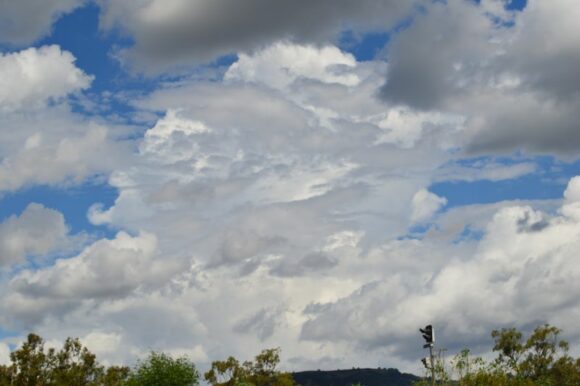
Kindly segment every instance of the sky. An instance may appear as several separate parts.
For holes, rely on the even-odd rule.
[[[544,322],[560,326],[577,354],[580,346],[580,263],[580,126],[580,9],[574,0],[446,0],[276,0],[21,0],[0,2],[0,364],[31,330],[56,346],[68,336],[78,337],[107,364],[129,364],[153,349],[190,357],[200,368],[231,355],[244,360],[267,348],[282,348],[282,368],[289,370],[392,367],[421,374],[422,340],[417,328],[434,324],[438,346],[452,354],[467,346],[479,354],[491,350],[490,330],[511,326],[527,331]]]

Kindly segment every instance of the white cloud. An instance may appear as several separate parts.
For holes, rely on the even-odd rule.
[[[499,181],[513,179],[531,174],[538,170],[538,165],[532,162],[520,162],[512,164],[505,164],[488,159],[483,159],[467,165],[463,165],[455,163],[451,163],[443,167],[438,174],[437,179],[444,181],[473,181],[478,180]]]
[[[231,66],[225,74],[225,80],[233,81],[258,82],[270,87],[281,89],[286,88],[298,78],[302,77],[321,81],[327,83],[337,83],[347,86],[356,86],[360,81],[357,75],[348,69],[356,66],[356,60],[352,55],[344,53],[334,46],[328,46],[320,48],[312,46],[303,46],[279,42],[253,55],[240,54],[238,61]]]
[[[11,280],[11,287],[22,296],[34,299],[38,296],[49,298],[84,300],[83,299],[116,297],[125,295],[132,292],[136,288],[156,280],[163,280],[170,271],[175,270],[175,266],[169,262],[153,261],[157,243],[155,236],[148,234],[144,234],[134,237],[120,231],[113,240],[100,240],[89,246],[76,257],[57,260],[54,265],[37,271],[27,270],[21,272]]]
[[[253,235],[243,234],[230,245],[231,250],[242,255],[222,266],[209,269],[202,263],[205,246],[199,240],[192,244],[173,246],[177,251],[190,250],[195,257],[188,268],[184,267],[157,281],[149,290],[138,285],[92,302],[85,288],[96,282],[110,284],[128,281],[126,275],[108,282],[103,275],[85,276],[85,269],[65,269],[62,264],[43,272],[26,274],[46,284],[42,290],[53,302],[30,303],[29,308],[45,318],[34,323],[38,331],[60,336],[63,330],[83,336],[95,334],[91,326],[98,325],[103,339],[121,340],[118,352],[102,354],[115,363],[129,360],[143,347],[162,349],[175,354],[184,353],[184,341],[203,367],[210,360],[232,355],[243,359],[265,347],[282,346],[285,366],[293,368],[307,362],[325,363],[320,368],[332,368],[338,365],[365,366],[388,363],[413,371],[419,370],[415,363],[421,352],[417,328],[430,322],[436,326],[439,341],[452,352],[469,344],[474,350],[489,349],[489,330],[509,326],[527,327],[529,323],[551,322],[575,337],[578,332],[575,316],[580,305],[576,298],[580,274],[575,263],[580,223],[574,218],[546,213],[521,203],[504,203],[476,208],[460,208],[442,215],[439,232],[450,232],[449,237],[440,238],[435,232],[422,239],[389,239],[370,243],[364,239],[370,229],[333,232],[317,244],[318,256],[283,255],[284,249],[275,243],[250,245]],[[109,248],[115,241],[102,241],[116,264],[107,259],[96,259],[97,252],[85,252],[76,259],[88,264],[88,258],[126,273],[125,264],[132,267],[138,279],[129,283],[146,283],[154,262],[176,261],[165,254],[171,247],[158,239],[155,257],[122,258],[130,252]],[[33,280],[28,279],[23,287],[13,280],[8,298],[19,302],[5,305],[15,320],[28,321],[33,317],[24,308],[32,299]],[[320,224],[298,212],[298,225],[290,224],[292,211],[284,211],[277,225],[266,224],[267,229],[284,225],[308,227],[309,232]],[[450,243],[471,222],[483,232],[480,238]],[[288,275],[279,275],[279,263],[290,263],[309,260]],[[74,270],[79,280],[41,280],[45,276],[57,278]],[[141,238],[126,237],[125,247],[142,244]],[[257,265],[246,273],[234,268],[241,263]],[[73,299],[79,293],[77,302],[71,309],[59,302]],[[284,232],[296,244],[304,234]],[[268,248],[275,250],[257,262],[254,258]],[[261,225],[252,215],[244,224]],[[160,223],[156,231],[161,238],[168,238],[159,229],[167,225]],[[165,216],[158,212],[157,221],[165,221]],[[317,245],[314,240],[304,240],[310,245]],[[335,358],[327,363],[321,358]],[[70,287],[71,281],[82,284]]]
[[[0,190],[17,190],[22,187],[34,184],[41,184],[78,183],[94,174],[110,170],[122,158],[123,145],[117,145],[108,138],[108,132],[106,128],[97,126],[92,126],[83,137],[70,137],[61,139],[58,143],[52,143],[44,144],[41,133],[34,134],[26,140],[22,149],[14,155],[5,157],[0,164]],[[103,152],[109,152],[108,157],[102,157]]]
[[[341,339],[371,348],[388,345],[402,356],[416,357],[420,348],[415,344],[417,337],[416,329],[408,327],[432,323],[437,327],[439,343],[452,350],[459,350],[464,343],[477,347],[486,340],[490,329],[507,326],[522,326],[528,323],[550,322],[564,328],[572,337],[579,333],[573,321],[580,306],[577,297],[580,273],[575,262],[580,224],[577,220],[562,216],[554,217],[526,206],[511,206],[497,211],[486,227],[483,238],[476,242],[475,249],[462,250],[461,244],[446,251],[435,239],[417,241],[417,249],[408,252],[400,246],[396,249],[407,258],[415,257],[408,270],[401,269],[376,281],[367,283],[338,301],[311,305],[306,310],[310,318],[303,326],[302,335],[304,339],[320,342],[331,342]],[[384,249],[376,251],[384,258],[385,270],[395,251]]]
[[[94,206],[88,216],[93,223],[156,236],[155,254],[138,257],[118,246],[118,240],[102,240],[70,260],[59,260],[53,267],[21,273],[9,283],[3,307],[10,312],[5,321],[33,327],[38,331],[60,337],[63,329],[84,337],[92,332],[96,322],[102,332],[120,334],[123,338],[117,353],[104,354],[113,361],[129,358],[145,346],[178,352],[185,346],[198,348],[196,356],[214,359],[232,354],[244,358],[264,347],[283,346],[288,357],[314,359],[324,356],[337,357],[337,347],[323,348],[297,340],[306,317],[301,311],[311,302],[337,301],[368,281],[376,280],[384,268],[378,255],[362,262],[371,245],[406,234],[412,196],[429,183],[430,171],[448,160],[446,148],[433,137],[418,137],[403,146],[395,140],[378,141],[388,129],[378,125],[385,118],[385,108],[373,95],[384,65],[377,63],[357,63],[341,68],[343,79],[359,79],[355,82],[337,82],[325,72],[353,58],[335,49],[284,45],[270,49],[310,53],[326,65],[310,76],[305,68],[297,67],[280,88],[264,86],[267,78],[229,79],[224,82],[180,83],[155,92],[136,103],[138,107],[156,112],[165,110],[165,115],[143,135],[132,163],[114,170],[109,181],[120,192],[117,201],[109,208]],[[261,53],[244,57],[244,67],[266,66]],[[284,73],[285,61],[272,61],[269,74]],[[154,269],[157,265],[180,268],[164,275]],[[229,343],[226,347],[211,337],[220,336]],[[28,141],[29,148],[42,141],[35,138]],[[172,315],[172,327],[167,327],[167,315]],[[409,264],[397,258],[396,265]],[[445,132],[443,124],[434,131]]]
[[[129,141],[116,140],[124,132],[116,126],[96,123],[78,113],[74,113],[69,103],[71,95],[82,91],[90,86],[92,78],[75,65],[75,59],[72,54],[53,45],[0,55],[0,191],[17,191],[22,188],[38,184],[59,185],[76,184],[101,173],[106,174],[130,155]]]
[[[119,350],[122,339],[122,336],[118,333],[109,333],[101,331],[93,331],[81,338],[83,345],[87,347],[90,351],[98,356],[105,356]]]
[[[2,301],[2,308],[11,312],[3,317],[3,324],[11,326],[15,323],[22,323],[30,329],[56,317],[74,313],[78,310],[91,309],[101,304],[105,307],[112,302],[143,292],[149,292],[166,283],[173,276],[184,270],[188,261],[180,256],[166,256],[162,259],[157,258],[157,240],[154,235],[146,233],[133,237],[120,231],[113,240],[102,239],[86,247],[81,253],[74,257],[57,259],[53,265],[36,269],[25,269],[13,276],[4,288],[5,295]],[[91,332],[84,330],[83,335]],[[77,330],[72,329],[69,334]]]
[[[569,183],[564,193],[565,203],[561,209],[561,211],[564,215],[574,219],[580,219],[580,177],[573,177]]]
[[[84,3],[85,0],[20,0],[16,1],[4,1],[0,3],[0,42],[14,44],[27,44],[49,33],[54,22],[62,15],[70,12]]]
[[[10,352],[11,352],[10,348],[7,344],[0,342],[0,365],[6,365],[10,364]]]
[[[120,193],[112,207],[94,206],[89,212],[90,222],[124,230],[111,240],[99,240],[71,259],[59,259],[54,265],[20,272],[3,286],[2,324],[25,326],[61,339],[64,333],[81,336],[111,361],[126,361],[149,347],[177,354],[187,352],[202,361],[233,355],[243,359],[265,347],[282,346],[289,364],[310,363],[384,366],[384,361],[413,370],[421,350],[416,327],[433,322],[449,348],[486,339],[490,329],[524,322],[551,321],[576,334],[578,270],[574,268],[574,252],[577,248],[576,181],[570,183],[560,214],[546,203],[502,203],[455,209],[434,217],[447,201],[426,190],[430,183],[454,176],[459,152],[482,122],[475,106],[485,106],[481,115],[489,119],[496,94],[521,103],[520,83],[503,78],[489,87],[485,57],[501,53],[502,44],[489,48],[489,21],[477,7],[450,1],[451,10],[437,8],[399,35],[436,39],[438,27],[452,37],[451,46],[438,57],[440,47],[427,39],[417,48],[435,56],[417,55],[420,70],[434,62],[439,75],[454,67],[453,76],[431,79],[438,88],[429,95],[443,111],[420,111],[408,106],[385,105],[375,97],[387,67],[381,62],[358,63],[335,47],[291,43],[291,39],[271,45],[235,41],[199,48],[201,60],[234,47],[249,48],[227,72],[224,81],[201,82],[182,79],[134,102],[137,109],[164,115],[146,131],[130,161],[110,163],[107,133],[102,129],[78,130],[88,122],[70,114],[64,102],[48,107],[44,101],[74,90],[39,98],[41,109],[23,118],[14,110],[0,119],[23,130],[11,130],[17,138],[1,137],[6,190],[34,183],[56,183],[112,170],[109,181]],[[151,25],[177,19],[189,28],[193,2],[139,2],[107,2],[103,24],[120,22],[137,37],[136,55],[157,55],[157,40],[147,47]],[[460,169],[462,179],[504,180],[532,172],[536,165],[529,161],[507,166],[487,159]],[[421,240],[407,237],[409,221],[434,223]],[[180,57],[167,57],[170,63],[191,57],[193,48]],[[129,10],[138,10],[126,20],[116,19]],[[172,36],[173,23],[159,39]],[[38,130],[39,122],[47,122],[47,131]],[[469,60],[455,62],[466,51]],[[461,20],[442,23],[450,15]],[[209,3],[197,2],[202,11]]]
[[[432,218],[433,215],[447,203],[447,199],[440,197],[433,193],[432,193],[425,189],[421,189],[415,193],[412,199],[412,206],[411,221],[414,223],[419,223],[424,222]]]
[[[22,51],[6,54],[0,54],[0,111],[4,112],[16,110],[42,107],[52,100],[58,100],[69,94],[89,87],[93,78],[87,75],[74,64],[75,59],[72,54],[53,45],[27,49]]]
[[[32,203],[18,216],[11,216],[0,224],[0,265],[4,267],[9,267],[16,264],[24,263],[26,258],[30,256],[39,257],[60,249],[64,249],[67,242],[68,228],[65,223],[63,215],[59,212],[45,207],[39,204]]]

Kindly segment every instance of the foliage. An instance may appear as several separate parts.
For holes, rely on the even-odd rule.
[[[125,367],[111,367],[106,369],[98,363],[94,355],[76,339],[68,338],[59,352],[52,348],[45,350],[43,338],[35,334],[29,334],[26,341],[21,347],[10,354],[11,364],[7,366],[0,366],[0,386],[10,385],[15,386],[112,386],[119,385],[128,377],[129,369]]]
[[[126,386],[190,386],[199,384],[199,374],[194,364],[184,357],[174,359],[163,353],[151,352],[145,360],[139,362],[127,381]]]
[[[580,359],[574,359],[568,355],[569,344],[560,338],[561,330],[553,326],[546,324],[536,328],[524,342],[524,335],[515,328],[496,330],[492,331],[491,335],[494,340],[493,351],[498,353],[497,359],[487,364],[483,359],[470,357],[470,353],[467,349],[456,355],[452,362],[452,366],[460,386],[567,386],[580,385]],[[448,384],[446,380],[440,381],[444,377],[440,375],[437,379],[439,384]],[[416,385],[429,385],[427,381],[423,380]]]
[[[255,357],[254,361],[247,361],[242,364],[232,356],[223,361],[216,361],[212,362],[211,369],[204,374],[205,380],[214,386],[240,386],[244,385],[257,386],[290,386],[294,384],[291,374],[278,371],[276,368],[280,360],[280,348],[264,350]]]

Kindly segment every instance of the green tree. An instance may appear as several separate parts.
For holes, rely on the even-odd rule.
[[[138,362],[137,366],[132,371],[125,386],[190,386],[199,384],[199,374],[194,365],[188,358],[184,357],[175,359],[163,353],[151,352],[145,360]]]
[[[277,371],[277,367],[280,361],[280,348],[264,350],[255,357],[254,361],[247,361],[242,364],[232,356],[223,361],[213,361],[211,369],[204,374],[205,380],[214,386],[240,386],[244,385],[255,386],[291,386],[295,383],[290,373]]]
[[[492,331],[491,335],[494,340],[493,351],[498,353],[497,359],[488,364],[480,358],[471,358],[468,350],[464,350],[453,359],[452,364],[460,386],[580,386],[580,359],[575,359],[568,355],[569,344],[560,338],[561,330],[553,326],[546,324],[536,328],[525,341],[524,335],[515,328],[511,328]],[[448,384],[446,377],[438,375],[439,384]],[[430,383],[423,380],[416,385],[426,385]],[[444,368],[438,372],[446,372]]]
[[[10,383],[16,386],[25,386],[50,385],[50,358],[54,356],[54,349],[49,349],[48,353],[45,353],[43,339],[38,335],[31,333],[20,349],[14,351],[9,355],[12,363],[9,370]]]
[[[568,355],[569,343],[560,339],[561,330],[554,326],[546,324],[536,328],[524,343],[523,334],[515,329],[494,330],[491,335],[495,340],[494,351],[500,351],[495,363],[504,369],[516,379],[524,379],[531,380],[538,384],[544,384],[549,385],[554,384],[556,378],[560,379],[558,385],[566,384],[564,377],[575,377],[578,370],[575,366],[576,362]]]
[[[96,356],[85,347],[83,347],[78,338],[67,338],[61,350],[55,354],[54,352],[49,352],[48,361],[51,368],[50,375],[50,384],[56,386],[65,386],[70,385],[87,386],[100,385],[104,374],[104,368],[97,363]]]
[[[102,386],[117,386],[121,385],[129,378],[130,372],[130,368],[125,366],[112,366],[107,368],[102,378]]]
[[[113,367],[106,369],[98,363],[96,356],[81,344],[78,338],[67,338],[61,350],[57,351],[53,348],[45,350],[44,341],[40,336],[31,333],[21,347],[10,354],[11,364],[7,366],[0,366],[0,386],[120,386],[128,376],[129,369],[125,367]]]

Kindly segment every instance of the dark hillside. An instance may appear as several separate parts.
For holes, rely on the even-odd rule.
[[[304,386],[348,386],[356,384],[360,384],[366,386],[411,386],[413,382],[420,380],[420,377],[410,374],[402,373],[396,369],[354,369],[350,370],[320,371],[322,370],[313,371],[307,371],[292,373],[292,375],[298,384]]]

